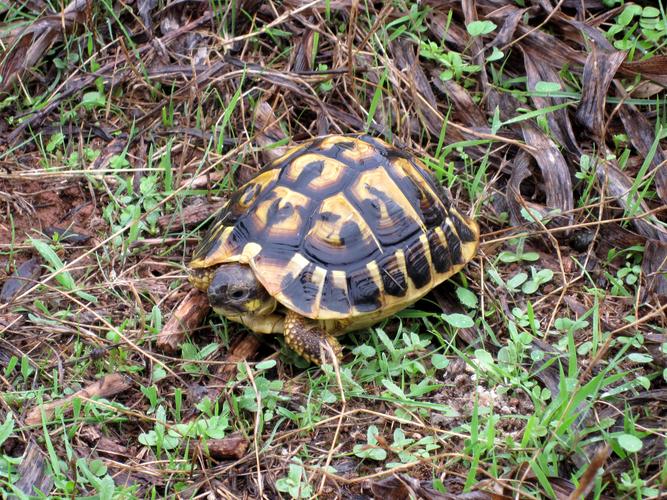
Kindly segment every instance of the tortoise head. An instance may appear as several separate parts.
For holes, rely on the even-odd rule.
[[[276,300],[271,296],[257,279],[252,269],[248,265],[239,263],[226,263],[213,268],[191,269],[190,280],[195,287],[207,293],[211,307],[218,313],[231,319],[237,318],[243,315],[262,316],[270,314],[276,309]]]

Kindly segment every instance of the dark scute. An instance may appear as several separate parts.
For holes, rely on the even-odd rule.
[[[248,240],[249,231],[247,225],[247,223],[250,221],[244,217],[242,220],[238,221],[234,228],[230,234],[228,239],[228,243],[235,249],[240,249]]]
[[[380,297],[380,291],[366,268],[362,268],[348,275],[347,279],[350,303],[362,312],[368,312],[376,310],[381,306]]]
[[[288,273],[283,280],[281,287],[283,294],[291,300],[295,307],[302,311],[307,312],[311,311],[319,289],[318,285],[312,282],[312,275],[315,268],[315,264],[309,263],[297,276],[293,276],[292,273]]]
[[[443,244],[435,231],[429,231],[428,238],[429,244],[429,248],[433,265],[437,273],[443,273],[449,270],[452,265],[448,248]]]
[[[202,241],[195,254],[195,258],[205,258],[211,256],[216,253],[224,242],[231,246],[234,252],[240,250],[248,240],[248,231],[244,219],[237,222],[227,240],[223,240],[221,237],[224,227],[228,227],[228,224],[221,225],[219,231],[209,231]]]
[[[415,240],[405,252],[407,273],[417,288],[421,288],[430,282],[431,276],[429,264],[425,254],[425,249],[422,242],[419,240]]]
[[[447,214],[443,208],[430,194],[425,192],[424,200],[422,203],[422,212],[425,225],[430,228],[440,226],[445,221]]]
[[[358,139],[370,145],[377,150],[378,154],[386,158],[396,156],[400,156],[400,151],[392,147],[388,148],[373,137],[369,135],[358,135]]]
[[[304,166],[301,172],[296,180],[295,185],[300,190],[304,187],[308,185],[311,181],[321,175],[324,165],[323,161],[314,161],[309,163]]]
[[[343,245],[348,245],[353,246],[359,242],[363,241],[363,236],[356,222],[352,221],[347,221],[342,225],[340,232],[340,239]]]
[[[322,221],[329,222],[334,222],[340,219],[341,215],[333,213],[334,212],[325,211],[319,213],[319,217]]]
[[[396,245],[407,240],[422,230],[413,218],[408,216],[402,206],[381,190],[375,187],[369,187],[368,192],[376,198],[361,201],[362,213],[369,226],[382,246],[387,247]],[[380,227],[377,206],[378,200],[382,202],[385,206],[387,211],[387,215],[392,222],[390,226]]]
[[[326,276],[323,287],[322,295],[320,304],[320,308],[323,308],[344,314],[349,312],[350,308],[346,290],[336,287],[331,274],[329,271]]]
[[[447,224],[443,224],[442,228],[446,238],[450,256],[451,260],[453,264],[462,264],[463,260],[461,250],[460,241]]]
[[[222,242],[220,238],[213,238],[211,234],[212,233],[208,233],[204,240],[203,239],[194,255],[195,260],[196,259],[204,258],[217,252]]]
[[[365,199],[360,202],[361,207],[361,211],[363,215],[366,220],[378,220],[381,215],[381,207],[379,202],[375,199]]]
[[[294,208],[292,204],[288,202],[282,206],[280,206],[282,199],[276,199],[269,208],[267,212],[267,226],[270,227],[273,225],[278,224],[290,217],[294,212]]]
[[[235,193],[230,199],[226,205],[220,209],[213,222],[211,227],[228,226],[232,226],[243,213],[238,208],[238,200],[240,196],[240,193]],[[234,210],[235,206],[237,210]]]
[[[401,297],[406,294],[408,287],[405,274],[403,273],[398,264],[398,261],[395,255],[390,255],[379,264],[379,268],[382,279],[384,290],[386,294],[394,296]]]
[[[429,192],[425,191],[410,177],[406,176],[401,179],[399,184],[408,199],[418,212],[427,228],[440,226],[444,221],[447,214],[443,209],[442,205]]]
[[[460,217],[454,213],[450,213],[450,217],[452,221],[458,235],[462,242],[466,243],[475,241],[475,235]]]
[[[351,141],[341,141],[336,143],[335,146],[349,151],[354,150],[355,146],[355,145],[354,141],[350,140]]]
[[[411,165],[420,173],[422,177],[431,189],[444,205],[445,209],[450,210],[451,202],[447,193],[444,187],[438,182],[435,179],[431,173],[427,171],[410,158]]]
[[[322,145],[322,141],[314,141],[307,147],[304,153],[318,154],[330,158],[337,160],[343,163],[352,171],[361,171],[374,168],[378,166],[386,163],[386,149],[378,144],[367,140],[363,141],[372,145],[377,151],[361,161],[352,161],[346,157],[346,152],[354,149],[355,145],[354,138],[365,139],[363,137],[351,136],[349,140],[341,140],[325,148]],[[340,184],[347,184],[348,181]]]
[[[420,188],[410,176],[395,177],[393,174],[392,179],[396,182],[399,187],[418,214],[421,214],[421,206],[422,192]],[[423,221],[423,214],[422,219]]]
[[[375,243],[372,239],[368,241],[364,240],[361,232],[357,224],[353,221],[348,221],[342,225],[339,235],[342,242],[341,246],[335,246],[325,243],[311,235],[305,237],[302,247],[303,254],[311,261],[328,268],[346,268],[353,264],[361,262],[365,263],[377,257],[380,253]]]
[[[443,205],[448,208],[449,204],[446,195],[440,185],[435,182],[430,174],[412,163],[425,180],[428,185],[432,187],[433,191],[439,199],[434,198],[429,192],[423,190],[421,186],[409,175],[398,175],[394,168],[388,169],[388,172],[394,181],[399,187],[406,198],[423,221],[427,228],[437,227],[444,222],[447,213],[443,209]]]
[[[247,206],[258,197],[262,190],[261,184],[249,184],[242,192],[239,199],[243,204]]]
[[[269,243],[262,240],[260,240],[263,244],[261,255],[264,258],[274,261],[282,262],[286,265],[298,250],[300,242],[298,238],[291,236],[273,237]]]

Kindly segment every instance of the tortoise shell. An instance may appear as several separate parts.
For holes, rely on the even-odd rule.
[[[412,303],[463,267],[476,253],[480,236],[477,224],[456,210],[440,185],[435,182],[422,162],[405,152],[367,135],[332,135],[318,138],[295,147],[271,163],[235,193],[217,216],[211,228],[196,251],[190,267],[196,270],[230,262],[240,262],[250,265],[259,281],[283,306],[311,319],[353,319],[368,315],[380,316],[385,311],[396,311]]]

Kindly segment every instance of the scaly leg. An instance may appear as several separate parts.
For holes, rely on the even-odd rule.
[[[339,361],[342,359],[342,347],[335,337],[323,330],[316,321],[306,318],[292,311],[288,311],[285,316],[284,333],[286,344],[298,354],[307,360],[315,364],[320,365],[326,362],[331,362],[331,351]]]

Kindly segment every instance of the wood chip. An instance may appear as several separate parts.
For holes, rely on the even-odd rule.
[[[20,265],[12,276],[5,281],[0,292],[0,303],[9,303],[30,285],[34,284],[41,274],[41,267],[37,259],[32,258]]]
[[[241,435],[237,433],[221,439],[210,439],[206,441],[205,449],[204,451],[213,459],[218,460],[239,459],[243,457],[248,449],[249,443],[247,439]]]
[[[588,493],[590,493],[595,485],[599,470],[603,467],[611,452],[611,448],[609,444],[605,444],[596,452],[581,478],[579,479],[577,488],[568,496],[568,500],[574,500],[587,497]]]
[[[186,333],[195,329],[200,325],[210,309],[207,296],[196,289],[192,289],[174,311],[157,338],[157,347],[162,350],[169,353],[173,353],[178,350],[185,337]]]
[[[250,358],[255,355],[259,348],[261,343],[257,335],[250,333],[248,333],[237,342],[230,350],[226,360],[228,364],[221,365],[218,374],[219,377],[226,381],[232,377],[236,372],[237,368],[235,364]]]
[[[32,498],[38,492],[48,497],[53,485],[53,480],[50,469],[45,466],[44,454],[38,445],[34,441],[29,441],[20,464],[15,472],[19,480],[13,484],[13,488]],[[12,500],[17,499],[20,497],[12,495],[7,497]]]
[[[642,262],[642,271],[646,278],[646,287],[645,291],[648,296],[657,296],[663,299],[667,299],[667,243],[663,241],[652,240],[648,240],[646,244],[644,256]]]

